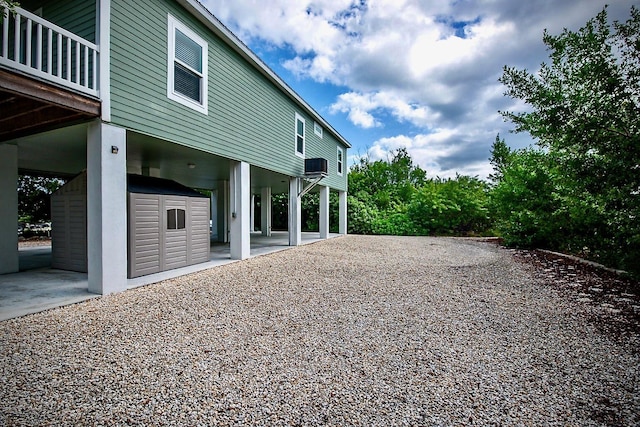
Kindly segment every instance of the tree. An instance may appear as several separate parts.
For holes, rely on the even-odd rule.
[[[615,22],[609,26],[606,6],[597,16],[576,32],[565,29],[559,36],[550,35],[545,29],[543,40],[550,52],[551,64],[543,63],[536,74],[506,66],[500,80],[507,88],[505,95],[524,101],[531,109],[526,112],[500,112],[516,125],[516,132],[529,132],[549,155],[560,174],[556,177],[558,188],[562,188],[563,211],[572,212],[578,205],[592,213],[600,212],[604,215],[591,216],[589,222],[600,216],[604,224],[592,224],[589,239],[583,239],[597,255],[626,269],[640,265],[640,231],[637,219],[640,213],[640,12],[635,7],[631,7],[631,17],[625,22]]]
[[[501,139],[499,133],[492,145],[490,162],[495,172],[491,174],[487,177],[494,183],[500,182],[503,178],[504,170],[509,163],[512,156],[511,150],[506,143],[504,139]]]
[[[24,175],[20,175],[18,183],[18,208],[20,221],[33,223],[50,220],[50,196],[55,191],[64,183],[58,179]]]
[[[506,67],[501,80],[507,87],[506,95],[526,101],[532,108],[532,112],[519,113],[503,112],[504,116],[516,124],[516,131],[525,131],[537,138],[541,146],[563,153],[566,165],[577,177],[590,179],[589,186],[595,192],[612,185],[636,189],[640,183],[640,171],[637,167],[640,150],[640,78],[640,42],[638,32],[640,25],[640,12],[632,6],[632,18],[625,24],[615,22],[613,35],[607,22],[606,8],[576,33],[566,30],[559,36],[552,36],[545,31],[543,39],[551,52],[551,65],[543,64],[538,75]]]
[[[359,164],[355,164],[349,172],[349,191],[353,194],[357,194],[362,191],[369,195],[376,204],[379,209],[386,209],[393,208],[393,204],[409,202],[416,188],[426,183],[426,172],[418,166],[414,164],[405,147],[392,152],[392,158],[386,161],[380,160],[372,162],[366,157],[361,158]]]

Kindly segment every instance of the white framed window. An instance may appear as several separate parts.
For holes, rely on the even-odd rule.
[[[295,116],[295,152],[297,156],[304,158],[305,152],[305,120],[300,114],[296,113]]]
[[[204,114],[208,113],[207,91],[208,87],[208,46],[207,42],[171,15],[168,15],[168,70],[167,97]]]
[[[319,124],[316,122],[314,122],[314,133],[321,138],[323,137],[323,129],[320,124]]]
[[[344,153],[342,148],[341,147],[337,147],[337,174],[340,176],[344,175],[343,174],[343,167],[344,163],[343,159]]]

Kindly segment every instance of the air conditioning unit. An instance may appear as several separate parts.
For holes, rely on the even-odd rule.
[[[305,159],[305,176],[310,177],[318,177],[322,176],[324,177],[328,176],[328,163],[327,159],[321,158],[312,158],[310,159]]]

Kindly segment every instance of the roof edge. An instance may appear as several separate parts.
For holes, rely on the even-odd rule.
[[[280,88],[296,103],[303,108],[337,138],[339,142],[348,148],[352,147],[348,141],[283,80],[245,44],[216,17],[198,0],[175,0],[189,12],[197,18],[245,59],[255,67],[266,77]]]

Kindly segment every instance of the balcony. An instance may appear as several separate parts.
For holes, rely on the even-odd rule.
[[[4,8],[4,17],[0,16],[0,141],[13,138],[58,126],[63,123],[89,119],[100,115],[99,84],[99,49],[97,45],[78,36],[22,8],[16,8],[14,13]]]
[[[0,64],[8,67],[86,94],[91,96],[98,97],[97,76],[98,46],[25,10],[17,8],[14,15],[5,8],[5,16],[2,22],[2,46],[0,58]]]

